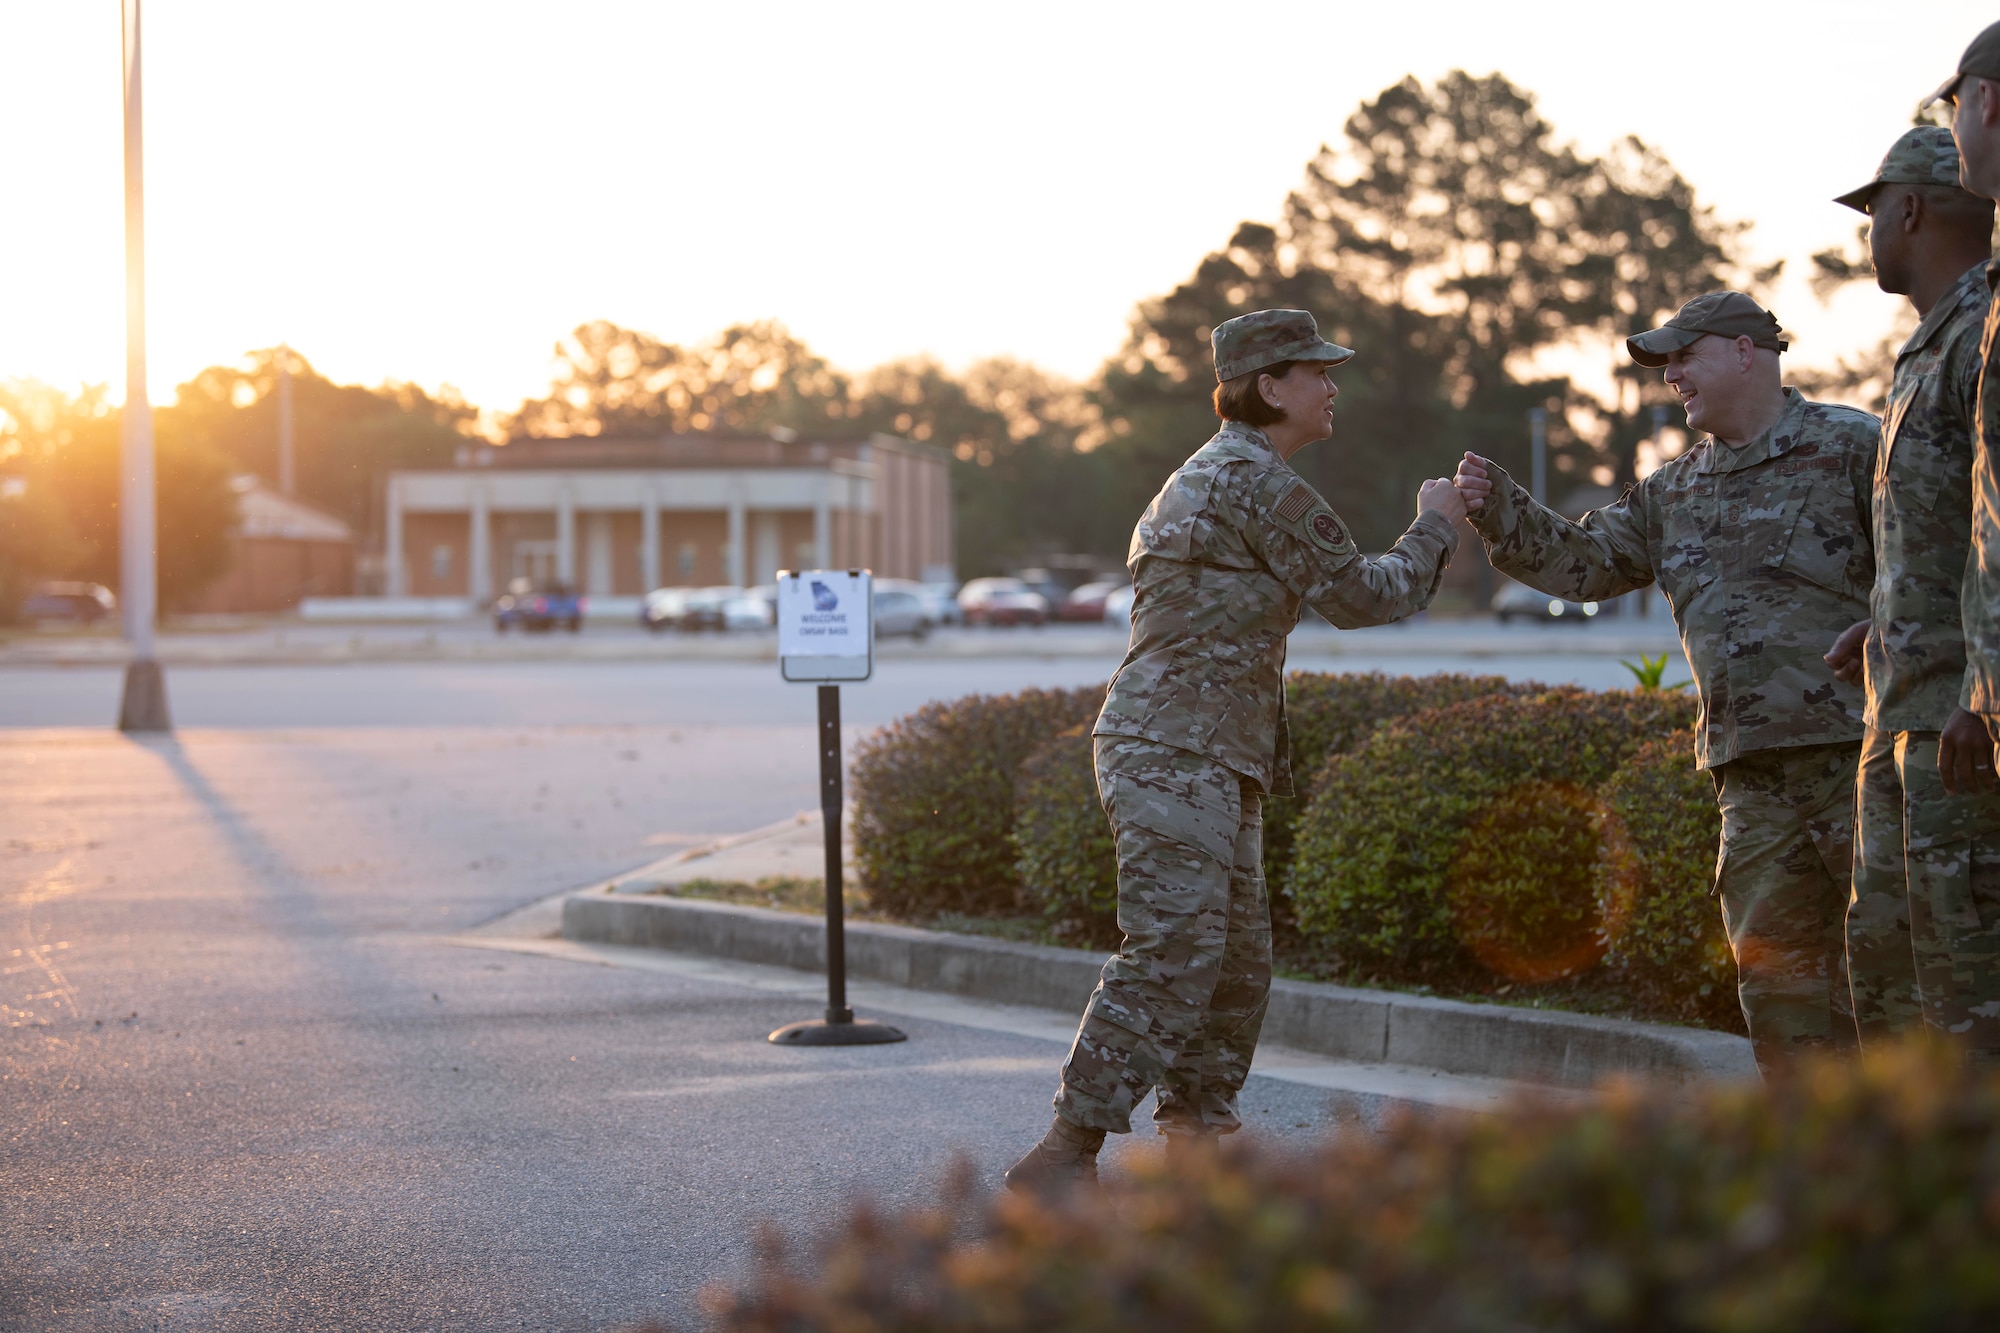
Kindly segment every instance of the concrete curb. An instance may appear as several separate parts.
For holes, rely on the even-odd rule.
[[[1749,1042],[1734,1035],[1558,1012],[1482,1005],[1393,992],[1283,980],[1275,981],[1262,1037],[1268,1042],[1352,1061],[1413,1066],[1457,1074],[1581,1089],[1617,1075],[1683,1082],[1756,1077]],[[848,974],[906,987],[1080,1014],[1105,960],[1094,953],[867,922],[850,922],[846,929]],[[562,936],[572,941],[667,949],[816,971],[824,970],[825,926],[818,918],[729,904],[595,891],[571,895],[562,902]]]

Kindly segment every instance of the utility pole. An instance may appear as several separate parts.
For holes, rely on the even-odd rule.
[[[1546,504],[1546,432],[1547,410],[1540,406],[1529,409],[1529,420],[1531,431],[1531,493],[1536,502]]]
[[[294,441],[293,395],[289,348],[281,343],[277,356],[278,472],[279,490],[287,497],[294,496],[296,487]]]
[[[125,732],[161,732],[170,730],[165,685],[154,642],[157,593],[156,548],[156,501],[153,420],[146,386],[141,40],[140,0],[122,0],[126,297],[126,393],[121,432],[120,556],[123,628],[132,652],[124,681],[119,726]]]

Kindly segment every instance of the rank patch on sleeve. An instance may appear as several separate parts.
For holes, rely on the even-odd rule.
[[[1329,509],[1322,506],[1311,513],[1304,525],[1308,535],[1315,544],[1331,552],[1339,552],[1347,548],[1348,537],[1339,521]]]
[[[1274,510],[1276,517],[1281,521],[1288,524],[1297,523],[1318,498],[1308,485],[1300,481],[1288,490],[1279,501]]]

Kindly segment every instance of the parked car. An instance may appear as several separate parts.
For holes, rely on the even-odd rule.
[[[1054,616],[1069,593],[1073,585],[1060,579],[1051,570],[1040,568],[1027,568],[1016,571],[1016,579],[1022,587],[1044,599],[1050,615]]]
[[[1007,577],[973,579],[959,592],[958,603],[967,625],[1011,625],[1020,624],[1043,625],[1048,618],[1049,604],[1043,596],[1028,589],[1020,579]]]
[[[679,628],[687,632],[721,631],[727,628],[726,606],[744,594],[745,589],[729,586],[715,586],[692,590],[687,596]]]
[[[930,623],[921,600],[915,593],[905,588],[893,586],[885,587],[878,583],[872,591],[871,600],[873,626],[875,637],[884,638],[900,635],[919,641],[926,637],[930,628]]]
[[[640,618],[642,625],[655,632],[674,630],[685,632],[721,631],[729,627],[728,607],[747,595],[746,590],[731,585],[689,588],[662,588],[647,594],[641,601]]]
[[[50,582],[38,585],[22,603],[19,611],[20,619],[31,622],[93,625],[111,616],[117,607],[115,596],[103,585],[83,582]]]
[[[682,588],[661,588],[646,594],[641,600],[638,619],[642,627],[656,633],[679,628],[688,595],[693,590]]]
[[[1122,580],[1100,580],[1084,584],[1070,592],[1057,607],[1056,618],[1062,621],[1099,622],[1106,618],[1106,600],[1111,593],[1130,586]]]
[[[1599,614],[1600,607],[1597,601],[1578,602],[1553,596],[1519,583],[1511,581],[1492,598],[1492,609],[1503,624],[1510,623],[1516,617],[1548,623],[1559,621],[1583,622]]]
[[[934,582],[915,585],[915,592],[924,605],[927,616],[933,626],[964,624],[963,614],[956,598],[959,584],[951,582]]]
[[[573,634],[579,631],[586,606],[585,600],[566,584],[554,583],[535,588],[526,580],[514,580],[508,592],[495,601],[493,612],[496,632],[503,633],[511,626],[517,626],[527,633],[551,632],[559,624]]]
[[[776,602],[777,590],[775,585],[762,585],[744,591],[723,605],[723,628],[731,631],[744,630],[753,631],[773,628],[776,623]]]
[[[1103,610],[1103,618],[1106,623],[1130,627],[1135,591],[1130,585],[1115,588],[1106,595]]]

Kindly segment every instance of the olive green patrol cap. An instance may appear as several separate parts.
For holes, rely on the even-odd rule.
[[[1906,184],[1960,187],[1959,159],[1951,130],[1935,126],[1920,126],[1907,131],[1899,137],[1882,160],[1873,179],[1866,184],[1835,198],[1834,202],[1865,213],[1877,187],[1884,184]]]
[[[1713,334],[1729,338],[1748,335],[1756,346],[1783,353],[1789,346],[1776,319],[1748,295],[1733,290],[1704,294],[1689,301],[1663,327],[1628,337],[1627,350],[1637,364],[1651,368],[1666,366],[1671,352],[1690,346],[1704,335]]]
[[[1322,339],[1313,316],[1304,310],[1276,309],[1251,312],[1228,320],[1212,330],[1212,344],[1218,383],[1287,361],[1304,361],[1340,364],[1354,356],[1353,350]]]
[[[1995,22],[1980,32],[1966,49],[1958,64],[1956,72],[1919,105],[1926,107],[1940,100],[1955,98],[1962,80],[1968,76],[2000,81],[2000,22]]]

